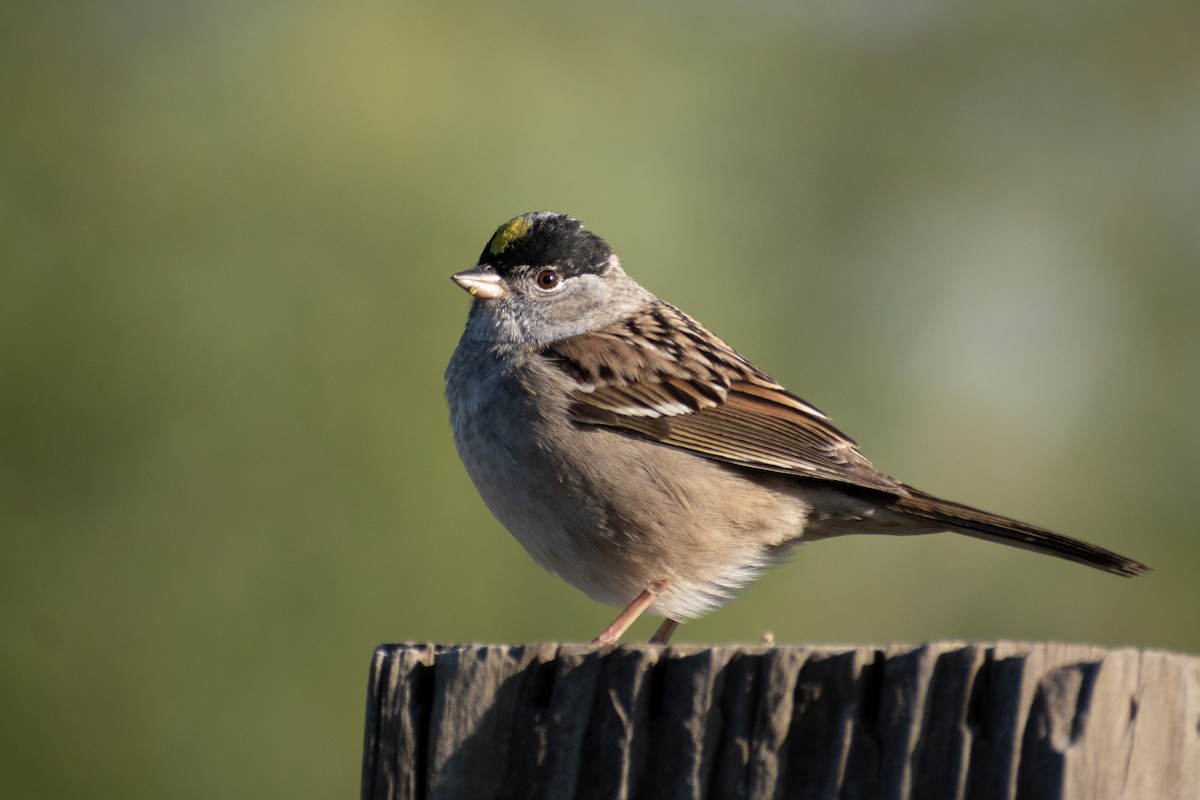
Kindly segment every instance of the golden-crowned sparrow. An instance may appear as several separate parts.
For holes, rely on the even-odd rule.
[[[679,621],[711,612],[799,543],[848,533],[915,534],[951,531],[1052,555],[1128,577],[1149,571],[1146,565],[1082,541],[926,494],[877,471],[825,414],[781,386],[682,311],[658,299],[630,278],[607,243],[568,216],[542,211],[519,216],[498,228],[475,266],[451,277],[475,298],[463,334],[446,372],[446,392],[458,453],[488,508],[540,564],[600,602],[626,609],[594,641],[612,643],[646,609],[666,618],[651,642],[666,642]]]

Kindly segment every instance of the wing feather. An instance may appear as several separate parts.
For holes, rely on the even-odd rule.
[[[646,310],[604,330],[567,339],[544,348],[543,355],[577,382],[572,398],[572,417],[578,424],[603,426],[744,467],[842,483],[902,495],[906,490],[898,482],[877,471],[858,450],[855,442],[833,426],[825,414],[791,393],[681,311],[659,301]]]

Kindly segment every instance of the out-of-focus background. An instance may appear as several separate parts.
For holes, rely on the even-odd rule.
[[[469,304],[446,276],[471,264],[497,224],[525,210],[567,211],[612,242],[637,280],[688,311],[838,422],[882,469],[928,490],[1077,535],[1153,564],[1150,577],[1126,581],[1064,562],[956,537],[842,539],[806,548],[723,611],[681,628],[680,642],[757,641],[769,629],[779,643],[1047,639],[1200,651],[1200,5],[1117,3],[696,3],[134,2],[8,5],[0,16],[0,797],[351,797],[357,790],[365,684],[371,648],[382,641],[507,642],[590,639],[614,614],[540,571],[487,513],[457,460],[446,421],[441,378]]]

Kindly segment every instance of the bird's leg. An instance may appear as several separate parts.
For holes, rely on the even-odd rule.
[[[655,644],[666,645],[671,636],[680,623],[674,619],[666,618],[650,639],[648,643]]]
[[[608,626],[593,640],[592,644],[602,645],[615,643],[633,623],[655,600],[666,588],[670,581],[662,580],[647,587],[623,610],[613,622]]]

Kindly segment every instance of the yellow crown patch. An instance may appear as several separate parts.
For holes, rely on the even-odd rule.
[[[488,252],[492,255],[499,255],[514,241],[526,235],[532,226],[531,220],[524,217],[517,217],[497,229],[488,246]]]

